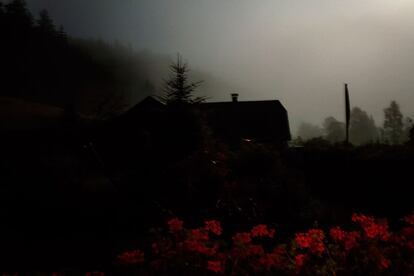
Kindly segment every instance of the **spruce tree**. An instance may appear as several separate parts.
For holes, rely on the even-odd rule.
[[[396,101],[392,101],[389,107],[384,109],[384,116],[385,116],[383,128],[384,128],[384,134],[386,139],[392,144],[398,144],[402,142],[403,132],[403,116],[400,110],[400,108]]]
[[[47,10],[42,10],[39,14],[39,18],[37,21],[38,27],[41,33],[50,35],[56,33],[56,29],[52,19],[51,18]]]
[[[181,57],[178,53],[177,57],[177,61],[170,65],[170,70],[171,74],[169,79],[165,81],[164,91],[165,95],[160,99],[169,105],[178,105],[185,104],[200,103],[206,99],[203,97],[194,97],[193,93],[198,86],[202,83],[201,81],[195,82],[189,82],[188,77],[189,69],[187,63],[183,62]]]
[[[22,0],[13,0],[13,1],[5,5],[5,9],[6,15],[11,23],[12,23],[17,30],[31,28],[33,24],[33,18],[30,12],[27,7],[26,1]]]

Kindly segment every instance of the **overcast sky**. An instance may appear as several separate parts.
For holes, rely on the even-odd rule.
[[[132,45],[138,49],[148,49],[156,53],[174,54],[180,52],[193,68],[209,72],[234,83],[238,91],[220,91],[222,96],[214,100],[229,99],[229,92],[239,92],[241,100],[278,99],[285,105],[291,118],[293,131],[301,120],[319,123],[330,114],[343,121],[343,82],[349,82],[352,104],[371,112],[378,123],[382,123],[383,109],[393,99],[400,103],[403,112],[407,115],[414,116],[414,0],[408,0],[110,0],[28,0],[29,7],[36,13],[42,8],[47,8],[57,23],[63,25],[70,35],[87,38],[101,38],[108,41],[118,40]]]

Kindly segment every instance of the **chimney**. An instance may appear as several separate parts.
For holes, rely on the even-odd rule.
[[[233,93],[231,94],[232,102],[238,102],[238,98],[239,94],[235,93]]]

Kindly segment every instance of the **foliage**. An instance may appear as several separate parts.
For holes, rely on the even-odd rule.
[[[411,132],[414,128],[414,123],[411,117],[405,117],[403,124],[404,124],[403,129],[403,141],[401,142],[408,142],[411,140],[413,140],[411,134],[412,136]]]
[[[39,14],[39,18],[37,21],[39,31],[42,33],[48,34],[56,32],[56,29],[52,19],[51,18],[47,10],[42,10]]]
[[[345,140],[345,125],[344,123],[339,121],[333,117],[329,117],[324,120],[323,126],[325,133],[325,139],[331,142],[332,143],[337,143],[341,142]]]
[[[350,142],[355,145],[359,145],[368,143],[372,143],[378,139],[378,133],[376,125],[375,127],[375,122],[372,116],[368,116],[368,114],[364,111],[358,107],[354,107],[351,112],[350,127]]]
[[[201,84],[201,81],[195,82],[189,82],[188,77],[189,69],[187,63],[183,62],[181,57],[178,53],[176,62],[170,64],[170,69],[171,75],[169,79],[165,81],[165,85],[164,90],[165,96],[161,97],[161,100],[168,104],[179,105],[189,103],[200,103],[206,99],[202,97],[198,97],[194,98],[193,93],[197,87]]]
[[[383,124],[385,140],[392,144],[398,144],[402,142],[403,136],[403,116],[400,110],[399,104],[393,101],[390,104],[390,106],[384,109],[384,124]]]
[[[410,144],[414,144],[414,126],[412,126],[411,130],[410,128],[409,137],[409,142]]]
[[[167,59],[153,56],[149,53],[142,53],[117,43],[113,45],[100,41],[75,39],[67,35],[62,27],[56,28],[55,24],[47,11],[42,9],[38,17],[34,18],[23,0],[14,0],[5,5],[0,4],[0,51],[2,55],[2,64],[0,68],[0,96],[21,98],[36,102],[47,103],[62,107],[77,105],[76,110],[89,115],[96,115],[101,118],[113,113],[113,106],[103,103],[101,99],[111,99],[116,106],[123,106],[125,101],[135,101],[143,96],[157,93],[154,83],[157,77],[151,76],[149,67],[156,63],[167,64]],[[106,110],[101,110],[99,114],[95,114],[97,109],[101,109],[104,105]],[[157,73],[162,76],[162,71]]]
[[[311,140],[306,141],[303,145],[308,148],[320,148],[318,149],[326,148],[330,148],[332,145],[329,141],[321,137],[316,137],[318,138],[309,139]]]
[[[302,122],[299,126],[297,133],[297,136],[306,141],[307,140],[318,137],[322,137],[323,135],[323,131],[319,126],[311,124],[312,123]]]
[[[406,224],[398,231],[391,231],[386,219],[378,219],[355,212],[352,216],[352,228],[347,230],[335,225],[326,230],[319,228],[312,228],[306,231],[296,233],[287,238],[278,237],[278,230],[263,224],[259,224],[247,230],[233,234],[225,231],[218,220],[206,220],[203,226],[196,228],[187,228],[182,220],[174,218],[167,221],[168,227],[154,230],[155,235],[149,251],[144,253],[140,250],[128,251],[119,255],[118,263],[124,272],[139,268],[139,274],[127,274],[131,275],[210,275],[214,274],[225,275],[406,275],[414,270],[414,214],[407,216],[402,221]]]

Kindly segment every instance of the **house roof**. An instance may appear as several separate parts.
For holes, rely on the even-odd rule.
[[[200,104],[201,108],[206,111],[208,120],[211,125],[225,136],[235,135],[246,138],[259,138],[263,140],[272,140],[287,141],[291,139],[287,110],[284,107],[278,100],[266,100],[262,101],[211,102]]]
[[[226,137],[235,136],[246,138],[261,138],[262,140],[287,141],[291,139],[287,110],[284,107],[278,100],[265,100],[263,101],[209,102],[202,103],[197,106],[204,111],[204,113],[209,124],[216,132],[221,134]],[[145,122],[149,120],[153,122],[166,115],[166,105],[154,97],[149,96],[122,115],[121,121]]]
[[[276,108],[282,110],[286,113],[286,110],[279,100],[263,100],[259,101],[244,101],[230,102],[232,101],[226,102],[208,102],[200,104],[204,107],[217,109],[215,108],[236,109],[250,109],[248,110],[257,109],[270,108],[272,109]]]
[[[159,111],[164,109],[165,108],[165,104],[158,100],[156,97],[152,96],[147,96],[147,97],[143,99],[143,100],[136,104],[131,108],[121,115],[123,117],[128,117],[134,114],[139,111],[139,112],[146,111]]]

